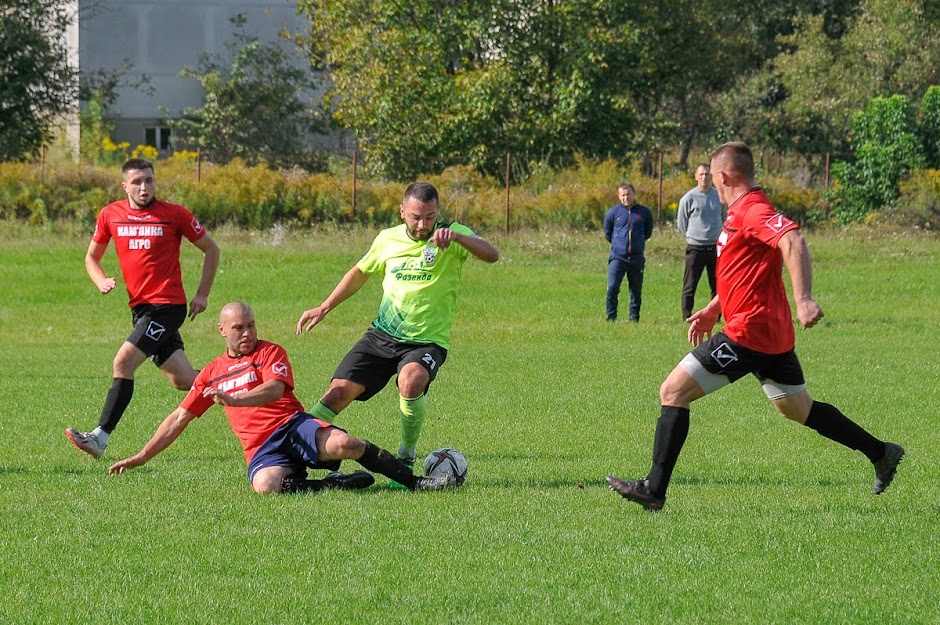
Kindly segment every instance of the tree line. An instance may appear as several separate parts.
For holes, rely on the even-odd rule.
[[[642,163],[649,172],[658,153],[673,154],[679,169],[688,168],[690,155],[728,140],[744,140],[756,149],[784,153],[817,165],[829,153],[845,162],[833,172],[849,182],[860,135],[875,136],[857,125],[875,99],[901,96],[907,104],[910,129],[922,144],[919,150],[929,156],[937,151],[923,117],[929,87],[940,85],[940,0],[746,0],[733,4],[717,0],[298,0],[297,7],[310,26],[290,37],[309,61],[309,68],[298,70],[280,44],[259,41],[240,29],[225,55],[205,56],[198,67],[184,70],[206,88],[206,102],[175,124],[212,158],[314,168],[323,162],[305,148],[305,138],[332,127],[353,133],[370,169],[393,180],[405,180],[460,164],[501,180],[507,151],[513,154],[513,178],[526,177],[535,166],[567,167],[580,157]],[[68,70],[34,33],[62,27],[62,0],[0,0],[0,160],[15,159],[36,151],[49,134],[48,122],[40,113],[57,110],[70,92]],[[31,33],[32,67],[23,59],[23,37]],[[913,158],[910,167],[930,165],[929,159]]]

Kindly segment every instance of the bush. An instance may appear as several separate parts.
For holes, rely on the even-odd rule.
[[[885,215],[893,222],[904,225],[909,225],[928,230],[936,230],[940,222],[940,170],[934,169],[916,171],[906,180],[900,183],[900,196],[894,208]]]

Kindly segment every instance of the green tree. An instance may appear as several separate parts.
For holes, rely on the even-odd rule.
[[[931,86],[926,92],[922,101],[920,113],[920,135],[923,142],[926,161],[926,167],[934,169],[940,169],[940,86]]]
[[[862,219],[870,213],[891,205],[898,197],[900,180],[914,170],[923,167],[925,163],[923,147],[908,96],[898,95],[874,98],[862,113],[855,117],[851,142],[855,156],[855,162],[837,161],[833,167],[833,175],[837,183],[833,195],[833,213],[839,222],[848,223]]]
[[[75,16],[69,13],[68,4],[62,0],[0,0],[0,161],[15,160],[35,153],[53,137],[65,115],[74,109],[78,87],[76,70],[68,64],[68,51],[63,42],[66,30]]]
[[[783,104],[784,122],[791,129],[792,147],[803,153],[843,152],[849,149],[847,142],[855,115],[874,97],[902,94],[918,101],[930,85],[940,84],[940,28],[936,19],[929,19],[936,0],[863,0],[856,15],[847,21],[844,31],[835,35],[827,29],[825,20],[820,16],[796,17],[794,34],[781,38],[789,50],[776,57],[769,67],[779,80],[786,94]]]
[[[314,169],[321,167],[322,157],[308,147],[308,142],[322,127],[320,111],[315,106],[313,78],[309,70],[294,64],[292,56],[280,45],[264,42],[246,32],[246,18],[240,14],[230,20],[236,28],[235,37],[225,46],[230,58],[223,55],[202,55],[198,68],[185,68],[180,74],[198,80],[207,92],[202,107],[184,109],[184,118],[170,122],[171,127],[179,131],[185,143],[202,149],[209,159],[223,164],[238,157],[250,164],[265,163],[273,167],[298,166]]]

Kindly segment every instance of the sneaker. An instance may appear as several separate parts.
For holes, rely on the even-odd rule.
[[[366,488],[372,485],[375,481],[374,475],[361,469],[347,474],[344,474],[338,471],[331,472],[322,479],[323,489],[350,490],[357,490]]]
[[[899,445],[888,442],[886,446],[885,456],[877,462],[873,463],[876,475],[873,487],[873,493],[877,495],[884,491],[891,483],[895,476],[897,468],[901,461],[905,452],[903,448]]]
[[[665,497],[658,497],[651,492],[648,487],[645,480],[638,481],[624,480],[610,474],[606,479],[611,489],[623,497],[640,505],[649,510],[661,510],[665,502]]]
[[[97,435],[92,432],[83,433],[78,431],[71,427],[65,429],[65,434],[73,445],[98,460],[105,451],[106,445],[100,443]]]
[[[409,469],[413,469],[414,463],[415,462],[414,458],[403,458],[399,457],[398,459],[406,465],[407,465]],[[394,489],[408,489],[405,485],[391,479],[390,483],[390,487]]]
[[[456,482],[449,476],[425,476],[416,478],[415,491],[442,491],[452,486],[456,486]]]

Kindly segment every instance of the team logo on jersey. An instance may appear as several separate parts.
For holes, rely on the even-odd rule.
[[[766,226],[776,233],[781,231],[792,222],[781,214],[777,213],[765,222]]]
[[[424,262],[429,265],[434,263],[435,261],[438,250],[435,246],[427,246],[424,251]]]
[[[194,232],[198,234],[199,233],[203,231],[203,227],[198,220],[194,217],[191,225]]]
[[[275,375],[282,376],[288,376],[288,366],[284,363],[278,361],[272,365],[272,371]]]
[[[128,219],[134,221],[146,221],[150,219],[152,215],[146,214],[142,215],[132,214],[130,213],[126,215]]]
[[[146,336],[154,341],[159,341],[166,329],[165,327],[155,321],[151,321],[146,331]]]
[[[723,343],[710,353],[712,357],[721,368],[724,368],[730,364],[739,360],[738,356],[728,343]]]
[[[436,366],[436,362],[433,357],[430,353],[425,353],[423,357],[422,356],[422,361],[427,365],[429,369],[433,371]]]

